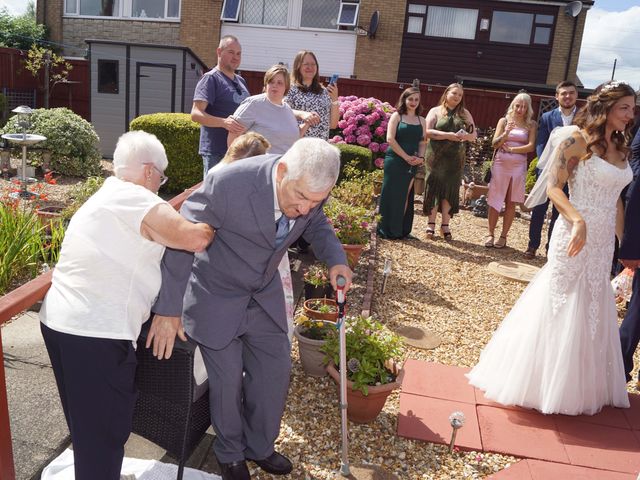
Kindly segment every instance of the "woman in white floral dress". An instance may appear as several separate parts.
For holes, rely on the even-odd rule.
[[[575,125],[554,130],[540,161],[547,164],[532,194],[537,202],[545,200],[545,191],[561,213],[551,238],[548,261],[523,293],[481,354],[479,362],[468,375],[471,384],[483,390],[487,398],[506,405],[517,405],[549,413],[574,415],[599,413],[603,406],[629,407],[618,329],[614,295],[610,282],[610,268],[614,247],[614,235],[622,236],[624,218],[620,192],[632,180],[632,172],[627,161],[627,147],[636,98],[634,90],[623,82],[609,82],[597,88],[587,100],[587,105],[575,116]],[[566,182],[569,186],[569,199],[561,191]]]

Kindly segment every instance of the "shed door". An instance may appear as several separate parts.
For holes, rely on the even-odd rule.
[[[163,112],[175,112],[175,98],[176,66],[167,64],[156,64],[137,62],[136,67],[136,117],[145,114]]]

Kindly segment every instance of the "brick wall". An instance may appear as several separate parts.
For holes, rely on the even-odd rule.
[[[565,80],[565,73],[569,51],[571,47],[571,38],[574,26],[574,18],[569,16],[564,13],[564,7],[560,7],[558,12],[553,44],[550,60],[546,83],[553,85]],[[568,73],[568,80],[577,81],[577,66],[587,12],[588,10],[584,9],[577,18],[577,22],[575,36]]]
[[[373,0],[360,3],[359,25],[368,29],[370,18],[374,11],[379,10],[380,14],[379,28],[374,39],[363,36],[359,36],[357,41],[354,74],[359,79],[392,82],[397,82],[399,62],[401,51],[407,0]]]
[[[88,46],[84,39],[91,39],[110,40],[126,42],[168,45],[180,45],[180,24],[172,22],[139,21],[131,20],[67,18],[63,18],[63,36],[65,45],[65,53],[72,55],[80,55]]]
[[[223,0],[182,0],[181,11],[181,16],[180,41],[182,45],[188,47],[206,64],[211,68],[217,63],[216,50],[219,42],[221,25],[220,19]]]
[[[38,23],[47,25],[49,32],[49,40],[56,43],[63,43],[62,19],[64,4],[64,0],[38,0],[36,3],[36,18]]]

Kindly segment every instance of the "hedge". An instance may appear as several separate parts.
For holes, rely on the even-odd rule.
[[[537,180],[536,169],[538,161],[538,157],[535,157],[530,163],[528,169],[526,177],[526,182],[525,187],[526,193],[530,193],[534,186]]]
[[[374,168],[372,153],[369,149],[364,147],[341,143],[334,144],[340,151],[340,159],[341,163],[340,172],[338,183],[341,182],[344,177],[344,166],[351,165],[359,170],[366,171],[372,171]]]
[[[165,174],[170,178],[164,188],[167,193],[179,193],[201,181],[203,173],[203,162],[198,152],[199,147],[200,125],[192,121],[189,114],[181,113],[156,113],[137,117],[130,124],[130,130],[142,130],[155,135],[165,148],[169,163]]]

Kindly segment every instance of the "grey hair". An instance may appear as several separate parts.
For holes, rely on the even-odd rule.
[[[165,170],[168,164],[166,153],[162,144],[155,135],[142,131],[130,131],[120,136],[114,152],[113,159],[114,173],[120,178],[123,170],[133,167],[139,167],[145,164],[153,164],[161,171]]]
[[[284,178],[291,180],[296,180],[304,177],[310,192],[321,192],[333,187],[338,178],[340,167],[340,152],[338,148],[321,139],[309,137],[297,140],[289,150],[282,156],[281,161],[288,165]]]
[[[233,35],[226,35],[221,38],[219,43],[218,48],[222,49],[226,48],[229,44],[234,43],[234,42],[239,44],[240,43],[237,37]]]

